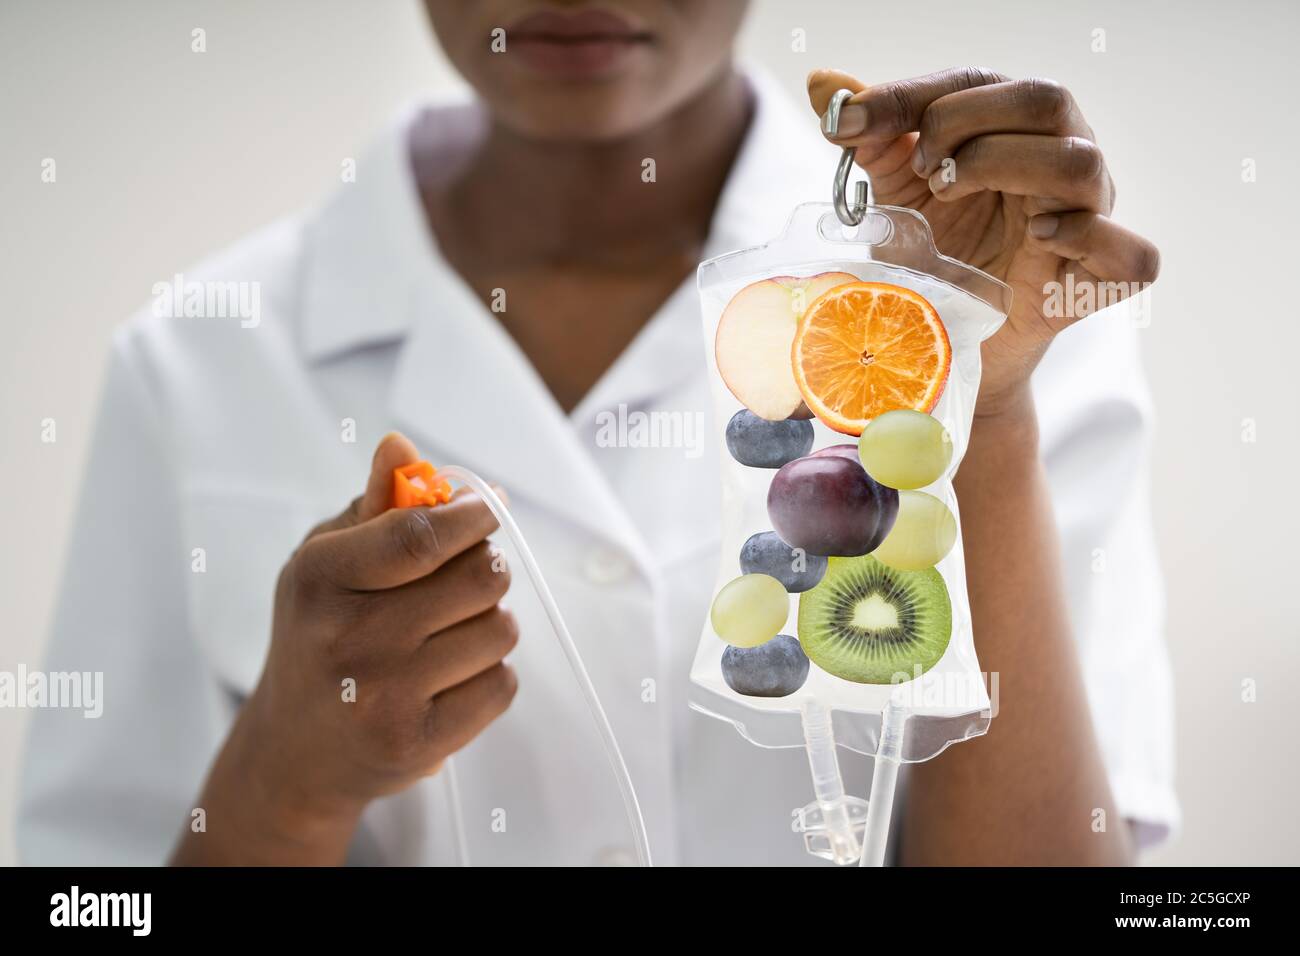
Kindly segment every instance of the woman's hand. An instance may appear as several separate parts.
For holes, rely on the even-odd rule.
[[[261,680],[246,704],[211,773],[200,804],[207,812],[207,833],[188,833],[176,855],[176,862],[341,863],[357,819],[368,801],[403,789],[437,770],[448,756],[468,743],[509,706],[517,687],[514,673],[502,660],[516,645],[518,633],[513,617],[498,606],[510,583],[509,571],[485,539],[498,525],[481,498],[462,492],[440,507],[390,510],[392,470],[419,458],[410,442],[396,434],[385,439],[376,452],[367,491],[342,514],[314,529],[284,567],[277,586],[271,646]]]
[[[855,160],[870,176],[876,203],[911,207],[926,216],[940,251],[998,277],[1013,287],[1014,303],[1008,322],[983,348],[984,366],[977,415],[996,414],[1023,397],[1029,375],[1056,334],[1088,311],[1072,308],[1062,317],[1047,307],[1051,282],[1065,285],[1071,273],[1075,290],[1092,283],[1094,291],[1122,299],[1156,278],[1160,259],[1155,245],[1107,218],[1115,203],[1114,184],[1092,131],[1069,92],[1051,80],[1013,80],[987,69],[963,68],[867,87],[853,76],[833,70],[814,71],[807,80],[813,110],[823,115],[836,89],[855,91],[842,110],[836,144],[856,147]]]
[[[907,796],[903,861],[927,865],[1058,863],[1115,865],[1132,861],[1133,849],[1112,794],[1092,724],[1063,590],[1050,494],[1037,446],[1036,418],[1028,387],[1029,375],[1056,334],[1083,314],[1054,315],[1047,307],[1049,283],[1119,283],[1124,294],[1155,278],[1159,258],[1153,244],[1110,221],[1114,186],[1093,135],[1068,92],[1046,80],[1012,81],[986,70],[960,69],[870,88],[844,74],[824,70],[809,77],[810,100],[820,114],[840,87],[856,91],[841,113],[839,144],[856,147],[855,159],[870,174],[877,203],[915,208],[929,220],[939,251],[983,269],[1012,285],[1015,299],[1008,321],[983,347],[983,374],[971,442],[957,476],[969,597],[982,669],[998,675],[1000,710],[988,734],[917,767]],[[1098,817],[1114,823],[1098,830]]]

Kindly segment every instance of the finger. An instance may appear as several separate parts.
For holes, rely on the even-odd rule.
[[[869,173],[877,190],[878,197],[896,198],[896,186],[915,186],[914,178],[907,164],[912,146],[910,137],[902,137],[894,142],[879,142],[856,147],[854,161]],[[823,120],[832,97],[839,89],[847,89],[856,94],[867,88],[861,81],[851,75],[837,70],[823,69],[810,72],[807,78],[807,88],[810,104]],[[841,129],[847,129],[841,115]]]
[[[463,552],[482,541],[497,528],[497,521],[481,498],[471,492],[455,495],[449,503],[434,507],[416,507],[390,510],[359,524],[330,531],[308,540],[298,553],[307,572],[317,574],[339,588],[361,591],[370,591],[397,587],[431,574]]]
[[[1143,284],[1153,282],[1159,274],[1160,256],[1158,248],[1148,240],[1105,217],[1094,213],[1082,211],[1034,216],[1028,221],[1027,236],[1032,244],[1065,259],[1077,262],[1099,279],[1136,289]]]
[[[445,756],[463,748],[508,708],[517,691],[518,683],[514,670],[508,664],[498,663],[468,680],[440,693],[430,701],[426,723],[430,748],[436,753]]]
[[[922,114],[935,100],[962,90],[1004,82],[1007,78],[1000,73],[980,68],[956,68],[911,79],[869,86],[854,95],[841,109],[839,132],[832,140],[841,145],[859,145],[870,142],[891,141],[907,133],[919,130]],[[835,90],[831,88],[825,97],[826,104]],[[823,92],[819,84],[817,92],[819,102]],[[819,112],[826,111],[823,103]]]
[[[465,681],[501,662],[517,645],[519,634],[518,624],[512,613],[498,606],[426,638],[416,651],[410,665],[410,685],[415,694],[426,699]]]
[[[1037,198],[1037,212],[1052,212],[1069,210],[1109,211],[1109,179],[1100,149],[1090,141],[1082,138],[1015,134],[992,134],[967,141],[956,153],[953,166],[936,170],[929,178],[930,191],[942,201],[953,201],[984,190]]]
[[[381,439],[375,450],[365,492],[353,500],[345,510],[338,515],[319,524],[309,533],[308,537],[356,525],[387,510],[392,504],[392,476],[395,469],[420,460],[418,452],[414,444],[399,432],[390,432]]]
[[[383,592],[373,592],[365,596],[371,605],[364,613],[371,618],[371,626],[362,630],[388,633],[413,644],[423,643],[427,637],[488,611],[506,596],[511,582],[510,568],[500,553],[490,542],[479,542],[455,557],[435,574]]]
[[[835,92],[841,89],[847,89],[856,95],[867,87],[862,81],[847,73],[831,69],[820,69],[810,72],[806,80],[807,92],[812,109],[820,116],[824,115]]]
[[[388,510],[393,504],[393,473],[395,469],[421,461],[415,444],[399,432],[390,432],[379,442],[372,460],[372,465],[359,513],[360,520],[364,521]]]
[[[921,117],[918,142],[912,157],[913,170],[919,175],[929,176],[944,159],[952,156],[964,142],[977,136],[995,133],[1019,133],[1092,138],[1091,131],[1068,90],[1051,80],[1034,78],[1006,82],[958,91],[932,102]]]

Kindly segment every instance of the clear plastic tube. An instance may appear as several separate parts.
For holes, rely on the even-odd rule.
[[[862,854],[859,860],[859,866],[881,867],[884,863],[898,771],[901,759],[904,730],[907,716],[905,711],[891,703],[882,710],[881,737],[875,759],[864,834]]]
[[[806,701],[802,706],[803,728],[817,806],[821,813],[821,823],[825,828],[832,860],[837,863],[852,863],[858,856],[860,849],[849,814],[834,741],[831,713],[821,702],[814,698]]]
[[[504,503],[488,484],[476,474],[460,466],[440,466],[437,474],[450,480],[458,481],[469,487],[483,499],[516,548],[587,703],[602,740],[606,755],[619,785],[629,825],[634,838],[639,864],[647,867],[652,865],[648,838],[638,800],[625,762],[605,712],[562,615],[520,528]],[[457,834],[460,847],[464,846],[464,834]],[[454,780],[449,780],[454,790]],[[458,797],[453,802],[458,805]]]
[[[454,759],[449,756],[444,762],[443,770],[447,787],[451,814],[456,845],[457,865],[464,868],[471,866],[467,842],[467,838]]]

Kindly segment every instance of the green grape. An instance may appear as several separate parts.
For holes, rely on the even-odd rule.
[[[779,580],[766,574],[752,573],[736,578],[720,589],[713,603],[710,616],[714,631],[727,643],[740,647],[753,647],[763,644],[779,634],[785,624],[789,613],[789,598],[786,590]]]
[[[901,570],[921,570],[933,567],[951,550],[956,540],[957,526],[954,516],[942,501],[926,493],[912,490],[899,491],[899,509],[893,528],[872,555],[885,564]]]
[[[884,413],[873,420],[862,433],[859,443],[859,455],[864,468],[876,482],[895,489],[915,489],[931,484],[942,476],[951,462],[953,447],[950,435],[939,421],[924,412],[907,409],[899,409]]]

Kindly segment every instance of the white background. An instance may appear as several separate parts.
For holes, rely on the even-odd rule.
[[[1013,75],[1046,75],[1067,84],[1084,107],[1119,183],[1118,218],[1157,241],[1165,259],[1143,344],[1158,411],[1155,511],[1168,586],[1170,639],[1178,691],[1179,782],[1186,820],[1182,838],[1150,857],[1151,863],[1300,863],[1294,710],[1300,589],[1291,545],[1297,538],[1297,327],[1297,241],[1295,47],[1300,7],[1282,2],[1112,2],[1064,5],[1022,0],[891,4],[869,0],[757,0],[742,45],[801,97],[803,76],[813,67],[836,66],[877,82],[956,65],[982,65]],[[111,328],[150,298],[151,286],[272,218],[308,205],[338,182],[340,165],[405,102],[456,82],[430,38],[415,0],[231,2],[5,2],[0,10],[0,441],[0,670],[38,667]],[[0,863],[13,862],[12,814],[25,711],[0,710]],[[190,30],[207,29],[207,53],[190,52]],[[40,422],[57,419],[57,443],[42,444]],[[57,184],[41,183],[41,161],[57,160]],[[791,30],[806,30],[807,52],[791,52]],[[1241,702],[1246,678],[1258,682],[1258,702]],[[1246,158],[1257,163],[1258,182],[1241,181]],[[1096,28],[1105,29],[1106,52],[1090,51]],[[1257,442],[1241,440],[1246,418],[1255,421]]]

